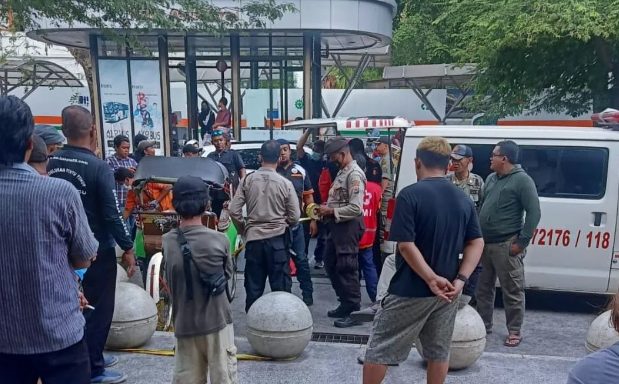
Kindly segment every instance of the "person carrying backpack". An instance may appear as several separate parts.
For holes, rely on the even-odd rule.
[[[206,382],[207,374],[211,377],[209,382],[221,384],[237,384],[237,362],[231,306],[225,293],[227,281],[232,276],[233,268],[230,252],[230,244],[226,235],[202,225],[201,217],[205,210],[209,200],[207,186],[200,178],[189,176],[179,178],[173,189],[173,205],[181,220],[178,227],[165,234],[162,240],[163,252],[166,261],[165,271],[172,298],[172,317],[176,339],[175,364],[173,383],[189,383]]]

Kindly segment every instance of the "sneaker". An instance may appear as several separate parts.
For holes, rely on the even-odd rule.
[[[118,357],[114,356],[104,356],[104,368],[108,368],[116,365],[119,361]]]
[[[361,322],[372,322],[379,308],[380,304],[379,302],[375,302],[372,306],[359,311],[352,312],[350,316],[353,320]]]
[[[362,323],[358,321],[353,320],[349,315],[348,317],[341,319],[335,320],[334,322],[334,326],[338,328],[347,328],[355,326],[359,326],[363,324]]]
[[[316,269],[320,269],[324,268],[324,262],[316,262],[314,268]]]
[[[114,371],[104,370],[104,372],[100,375],[91,379],[91,384],[115,384],[124,383],[127,379],[127,375]]]
[[[308,307],[313,305],[313,298],[311,297],[305,297],[302,299],[303,301]]]

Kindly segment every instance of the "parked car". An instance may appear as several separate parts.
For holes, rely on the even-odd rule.
[[[260,149],[263,143],[258,141],[242,142],[234,142],[233,140],[231,149],[238,151],[241,156],[246,167],[247,172],[249,173],[260,168],[260,164],[258,160],[258,156],[260,153]],[[208,145],[203,147],[202,157],[207,157],[210,153],[215,151],[215,147],[212,145]],[[293,162],[298,161],[296,146],[296,144],[291,142],[290,144],[291,148],[291,158]],[[314,152],[309,148],[305,146],[305,151],[307,155],[311,155]]]
[[[520,147],[519,163],[534,181],[540,198],[541,220],[534,234],[525,260],[526,288],[531,289],[577,292],[615,293],[619,284],[619,232],[617,228],[617,213],[619,209],[619,133],[608,129],[563,127],[447,126],[418,126],[407,131],[403,146],[397,182],[397,192],[416,181],[416,174],[409,168],[414,162],[416,148],[425,136],[443,136],[453,145],[464,144],[472,148],[474,155],[473,172],[485,178],[491,173],[490,162],[492,151],[497,142],[508,139],[516,142]]]

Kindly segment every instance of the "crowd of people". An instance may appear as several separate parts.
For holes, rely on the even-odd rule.
[[[290,143],[284,139],[265,141],[260,150],[260,169],[248,174],[239,153],[230,148],[230,136],[219,128],[209,132],[215,151],[207,156],[228,169],[232,193],[229,203],[216,198],[201,179],[183,175],[173,186],[149,182],[140,196],[132,187],[134,174],[142,158],[155,155],[155,143],[142,136],[113,138],[114,154],[102,160],[95,155],[98,139],[91,112],[77,105],[62,110],[62,134],[50,126],[35,127],[32,113],[26,103],[12,96],[0,98],[0,215],[11,223],[0,228],[0,296],[0,371],[5,383],[122,383],[127,375],[108,369],[118,363],[118,358],[102,354],[113,317],[116,282],[116,245],[122,250],[122,263],[131,277],[138,266],[145,283],[148,261],[141,243],[143,226],[135,210],[174,211],[180,218],[180,224],[162,237],[166,279],[171,290],[176,343],[174,383],[205,383],[208,374],[212,383],[237,383],[236,351],[231,306],[224,292],[233,271],[228,236],[202,225],[202,214],[209,209],[222,219],[227,213],[245,242],[245,270],[246,312],[264,294],[267,278],[272,291],[292,292],[291,259],[305,305],[314,303],[308,246],[310,236],[317,239],[314,268],[324,268],[340,305],[326,314],[340,329],[374,321],[368,347],[362,358],[364,384],[382,383],[388,367],[405,361],[418,338],[428,363],[428,383],[443,383],[447,374],[451,341],[459,301],[464,294],[480,313],[489,334],[492,330],[496,279],[501,283],[508,330],[505,346],[520,346],[525,308],[523,259],[541,215],[536,185],[517,163],[519,147],[513,141],[498,142],[491,155],[492,174],[485,180],[471,172],[474,152],[468,145],[452,146],[440,136],[421,140],[414,159],[417,182],[401,189],[397,196],[388,240],[397,244],[394,255],[383,251],[388,201],[394,198],[396,179],[390,137],[379,138],[376,158],[368,156],[363,140],[338,137],[312,143],[313,152],[303,149],[313,131],[307,130],[297,143],[298,163],[292,161]],[[582,362],[570,376],[575,383],[609,358],[599,356]],[[361,310],[361,275],[372,305]],[[184,157],[200,156],[200,150],[191,142],[183,148]],[[615,304],[615,325],[619,317],[619,305]]]

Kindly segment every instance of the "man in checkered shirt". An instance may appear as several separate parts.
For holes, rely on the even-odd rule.
[[[129,157],[130,149],[130,141],[128,137],[123,135],[118,135],[113,139],[115,154],[106,158],[106,162],[110,167],[113,173],[120,168],[127,168],[133,173],[135,173],[137,167],[137,163],[133,158]],[[122,212],[124,209],[127,197],[128,190],[122,184],[116,183],[116,194],[119,208]]]

